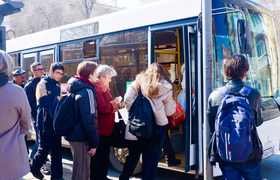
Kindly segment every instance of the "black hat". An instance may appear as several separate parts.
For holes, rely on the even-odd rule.
[[[25,71],[20,69],[16,69],[18,70],[13,71],[13,76],[17,76],[25,73]]]

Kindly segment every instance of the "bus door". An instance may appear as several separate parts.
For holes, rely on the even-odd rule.
[[[197,50],[197,36],[195,30],[195,25],[185,25],[174,28],[154,30],[151,27],[151,62],[158,62],[173,82],[178,91],[178,101],[185,110],[186,116],[186,120],[179,126],[168,131],[172,146],[176,155],[176,158],[181,160],[181,164],[176,166],[168,167],[165,163],[165,159],[160,160],[159,167],[170,169],[182,172],[200,172],[198,164],[202,167],[202,137],[201,135],[202,123],[198,121],[198,115],[196,102],[198,102],[196,90],[198,86],[197,79],[197,71],[198,65],[197,60],[199,54]],[[181,74],[182,67],[184,65],[185,71]],[[182,87],[182,81],[184,84]]]

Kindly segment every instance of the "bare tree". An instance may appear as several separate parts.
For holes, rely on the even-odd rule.
[[[83,8],[81,11],[85,19],[89,19],[91,15],[93,9],[93,5],[98,1],[96,0],[82,0]]]

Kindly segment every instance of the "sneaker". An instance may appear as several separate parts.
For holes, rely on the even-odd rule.
[[[40,179],[42,180],[44,177],[44,175],[39,171],[31,171],[33,170],[30,171],[35,178]]]
[[[168,167],[175,166],[181,164],[181,160],[179,159],[175,159],[175,161],[173,162],[169,162],[167,163]]]
[[[47,166],[45,165],[47,164],[44,164],[41,169],[41,172],[45,175],[50,175],[51,173]]]

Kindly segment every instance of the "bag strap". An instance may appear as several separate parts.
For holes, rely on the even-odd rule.
[[[222,87],[217,89],[217,92],[218,90],[221,94],[223,98],[227,95],[228,95],[229,91],[225,86]]]
[[[119,121],[122,120],[123,120],[123,118],[120,112],[118,111],[120,110],[117,110],[118,114]]]
[[[253,89],[252,87],[248,86],[244,85],[246,86],[242,86],[244,87],[239,91],[239,95],[240,94],[243,96],[247,96],[248,98],[248,96]]]

